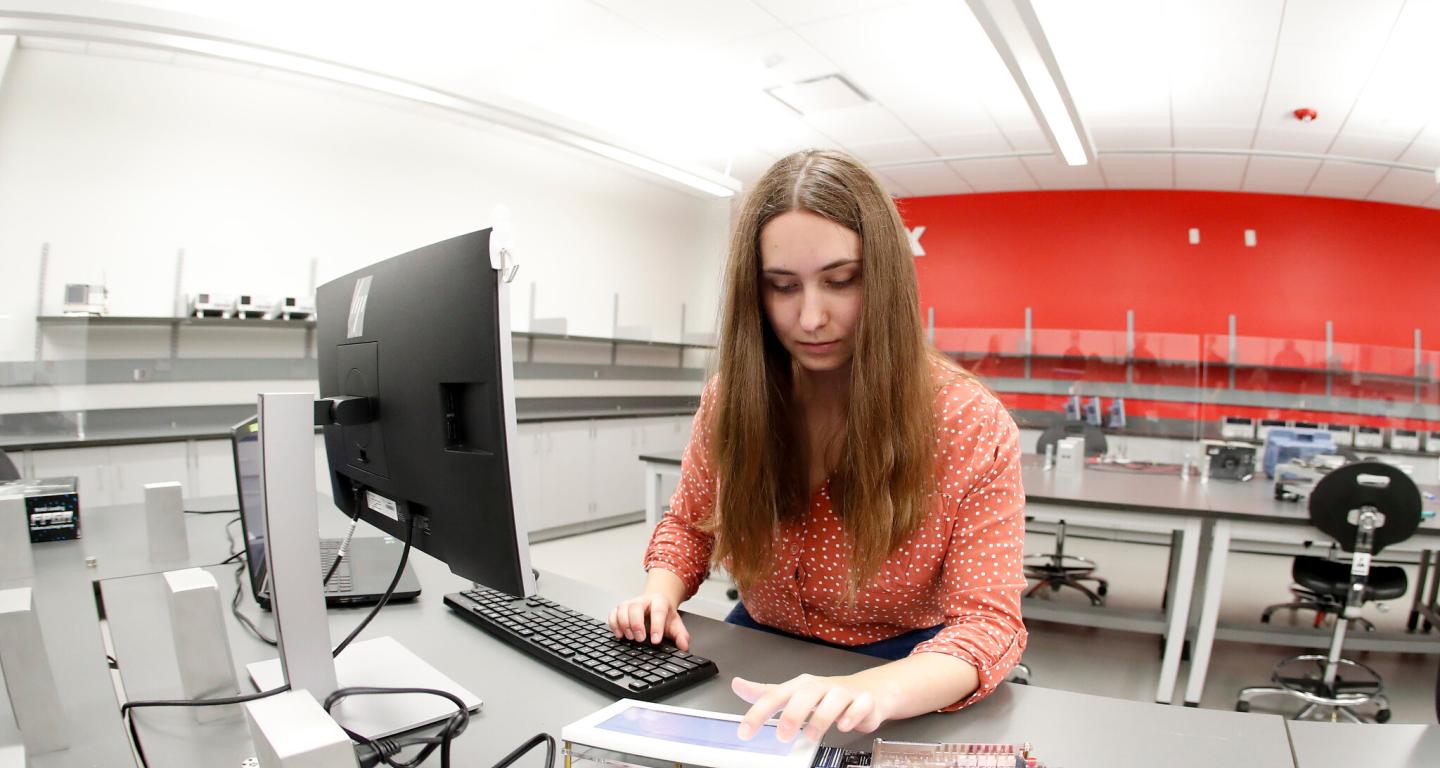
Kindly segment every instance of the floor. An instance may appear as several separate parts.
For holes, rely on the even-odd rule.
[[[1160,644],[1157,636],[1044,622],[1029,622],[1030,640],[1022,661],[1031,668],[1033,685],[1153,702],[1159,672]],[[532,545],[532,565],[624,593],[638,592],[644,583],[641,560],[650,529],[642,522]],[[1153,574],[1164,573],[1168,550],[1162,547],[1078,538],[1067,538],[1066,551],[1095,559],[1110,582],[1108,603],[1116,607],[1152,608],[1159,605],[1162,587]],[[1385,680],[1391,700],[1392,722],[1435,724],[1436,667],[1440,657],[1415,654],[1358,653],[1348,655],[1374,668]],[[1290,558],[1233,552],[1229,561],[1221,620],[1251,621],[1265,605],[1288,600]],[[1243,686],[1266,684],[1275,661],[1302,651],[1276,646],[1217,641],[1201,706],[1231,710],[1236,692]],[[711,579],[684,608],[695,613],[722,620],[733,603],[725,597],[727,583]],[[1368,605],[1364,614],[1381,629],[1403,630],[1409,607],[1408,597],[1393,603],[1387,613]],[[1295,714],[1301,706],[1285,696],[1256,701],[1253,710]],[[1027,552],[1049,552],[1054,540],[1046,534],[1027,536]],[[1189,664],[1182,665],[1176,700],[1181,698]],[[1067,590],[1050,599],[1084,599]],[[1135,663],[1148,658],[1153,663]],[[1289,621],[1281,615],[1275,621]]]

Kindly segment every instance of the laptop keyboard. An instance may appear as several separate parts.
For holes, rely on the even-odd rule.
[[[671,644],[657,645],[615,639],[605,623],[541,597],[519,599],[498,591],[483,588],[444,596],[444,602],[461,616],[497,638],[573,678],[617,698],[656,700],[718,674],[715,662],[677,649]]]
[[[330,594],[349,592],[352,588],[352,573],[349,558],[343,560],[328,584],[325,585],[325,593]],[[342,542],[338,539],[325,539],[320,541],[321,566],[320,575],[322,579],[328,573],[338,554],[339,547]]]

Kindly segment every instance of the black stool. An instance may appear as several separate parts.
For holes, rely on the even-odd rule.
[[[1294,567],[1298,582],[1320,597],[1339,604],[1327,655],[1303,654],[1283,660],[1272,669],[1271,686],[1243,688],[1239,693],[1235,709],[1248,712],[1252,698],[1265,695],[1288,695],[1307,703],[1294,719],[1306,719],[1322,707],[1329,707],[1331,720],[1363,722],[1353,709],[1373,702],[1378,708],[1372,719],[1383,724],[1391,717],[1380,674],[1362,663],[1340,656],[1349,621],[1358,618],[1364,602],[1389,594],[1400,596],[1406,588],[1404,571],[1399,568],[1371,567],[1372,556],[1388,546],[1409,538],[1419,526],[1422,503],[1420,493],[1414,482],[1396,467],[1376,462],[1364,462],[1341,467],[1324,476],[1316,485],[1309,499],[1310,523],[1334,539],[1342,549],[1353,553],[1348,563],[1308,557]]]
[[[1108,591],[1108,580],[1094,575],[1097,565],[1090,559],[1073,555],[1066,555],[1064,551],[1066,524],[1064,520],[1060,520],[1056,530],[1055,552],[1023,556],[1024,577],[1035,582],[1024,594],[1025,598],[1032,596],[1047,586],[1053,592],[1057,592],[1063,587],[1069,587],[1084,593],[1096,607],[1103,605]],[[1082,582],[1093,582],[1097,585],[1094,591]]]

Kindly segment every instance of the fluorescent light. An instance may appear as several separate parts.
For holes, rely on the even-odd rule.
[[[976,18],[992,42],[1054,148],[1069,166],[1082,166],[1094,159],[1095,153],[1038,19],[1029,0],[967,0]]]

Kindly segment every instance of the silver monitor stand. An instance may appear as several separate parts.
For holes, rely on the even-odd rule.
[[[355,642],[333,661],[320,562],[315,480],[314,395],[310,393],[259,394],[262,493],[267,535],[267,558],[280,658],[247,665],[247,671],[258,690],[271,690],[288,681],[293,689],[305,689],[319,702],[341,687],[415,687],[445,690],[457,696],[474,712],[482,700],[388,636]],[[424,693],[344,698],[331,712],[337,722],[351,731],[375,740],[440,721],[454,714],[454,705],[444,698]]]

